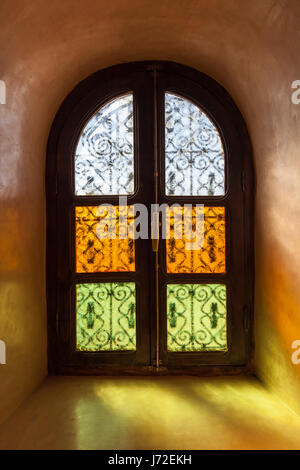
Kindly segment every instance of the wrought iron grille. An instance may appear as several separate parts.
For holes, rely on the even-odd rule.
[[[170,93],[165,93],[165,134],[166,176],[166,195],[193,196],[212,196],[223,195],[225,191],[224,152],[220,135],[215,126],[205,113],[188,100]]]
[[[135,257],[134,222],[134,206],[103,206],[84,206],[76,207],[76,266],[77,272],[118,272],[135,271]],[[97,232],[97,228],[101,222],[106,223],[108,228],[115,229],[115,238],[102,238]]]
[[[176,231],[176,224],[181,223],[176,220],[173,213],[170,214],[170,237],[166,242],[166,260],[168,273],[224,273],[225,271],[225,215],[225,207],[204,207],[204,239],[201,249],[191,250],[186,249],[186,238],[178,239],[174,238],[174,231]],[[179,209],[183,212],[183,207]]]
[[[76,288],[77,306],[77,350],[86,351],[101,351],[136,350],[136,313],[135,282],[115,283],[93,283],[77,284]]]
[[[133,128],[133,95],[129,94],[117,98],[106,105],[100,108],[93,118],[89,120],[80,137],[77,147],[75,157],[75,191],[77,195],[116,195],[121,194],[125,195],[132,194],[134,190],[134,169],[133,146],[134,133]]]
[[[226,286],[223,284],[167,284],[167,303],[168,307],[167,318],[168,342],[168,350],[172,352],[177,351],[183,351],[227,350],[226,319]]]

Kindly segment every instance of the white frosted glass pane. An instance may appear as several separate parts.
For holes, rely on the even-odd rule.
[[[100,108],[96,114],[91,118],[83,130],[78,143],[75,155],[75,191],[76,195],[107,195],[132,194],[134,191],[134,178],[133,111],[133,97],[131,93],[117,98]]]
[[[215,126],[205,113],[198,107],[186,99],[170,93],[165,93],[165,124],[166,186],[165,190],[167,195],[198,196],[212,196],[225,195],[224,151],[221,138]]]

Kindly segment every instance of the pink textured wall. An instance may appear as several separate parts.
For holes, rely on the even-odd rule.
[[[46,141],[54,115],[66,94],[82,79],[98,69],[123,62],[147,59],[173,60],[196,68],[212,76],[227,88],[244,114],[253,143],[257,178],[256,213],[256,297],[257,371],[259,376],[295,409],[300,391],[300,367],[292,364],[290,358],[292,340],[300,338],[300,251],[297,244],[300,227],[300,164],[299,151],[300,107],[290,103],[290,82],[300,78],[299,60],[300,34],[300,5],[298,0],[255,0],[248,2],[237,0],[129,0],[113,0],[109,2],[102,0],[2,0],[0,12],[0,78],[7,84],[7,105],[0,105],[0,199],[1,203],[0,256],[0,338],[7,342],[7,366],[0,366],[0,420],[4,419],[36,386],[46,375],[45,235],[45,209],[44,178]]]

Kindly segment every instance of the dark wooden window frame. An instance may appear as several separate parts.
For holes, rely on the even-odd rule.
[[[46,175],[47,217],[47,280],[48,348],[49,372],[60,374],[190,374],[203,375],[232,374],[251,372],[254,343],[253,331],[254,261],[253,232],[254,214],[253,210],[254,188],[254,175],[250,141],[244,119],[226,90],[210,77],[193,69],[176,63],[157,61],[146,61],[136,63],[119,65],[97,72],[80,83],[63,102],[54,120],[48,141]],[[150,247],[151,240],[136,240],[137,273],[123,273],[75,274],[74,231],[74,205],[96,205],[104,201],[117,204],[119,197],[74,196],[74,179],[73,154],[82,128],[92,115],[108,100],[130,91],[134,93],[135,139],[135,166],[136,192],[128,198],[128,203],[141,202],[154,202],[151,190],[154,169],[153,164],[153,101],[157,99],[158,117],[158,156],[160,175],[159,202],[178,203],[196,202],[208,205],[224,205],[226,209],[226,274],[207,274],[187,275],[169,275],[161,268],[159,276],[159,292],[161,334],[160,351],[163,367],[155,369],[156,332],[155,315],[149,315],[154,308],[154,259]],[[189,99],[204,110],[216,125],[223,140],[226,163],[226,192],[224,196],[204,197],[169,197],[164,195],[164,91],[173,92]],[[137,305],[140,310],[149,312],[137,319],[137,352],[107,352],[95,353],[74,351],[75,323],[74,287],[76,282],[100,282],[104,280],[109,281],[134,280],[138,286]],[[225,282],[227,286],[228,332],[229,348],[227,352],[168,353],[166,343],[165,286],[167,282],[182,283]],[[160,266],[164,266],[165,249],[163,243],[160,252]],[[157,79],[157,94],[154,98],[153,78],[155,68]],[[146,334],[147,329],[153,333]]]

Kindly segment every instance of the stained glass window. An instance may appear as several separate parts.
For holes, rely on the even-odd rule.
[[[168,351],[197,351],[218,350],[222,351],[227,349],[226,318],[226,286],[223,284],[168,284],[167,289],[167,315]]]
[[[87,272],[110,272],[135,271],[135,251],[134,230],[134,206],[120,206],[102,205],[100,206],[92,206],[76,207],[76,269],[78,273]]]
[[[98,112],[91,118],[83,130],[78,143],[75,155],[75,193],[78,195],[117,195],[121,194],[125,195],[134,193],[134,188],[133,125],[133,94],[127,94],[117,98],[100,108]]]
[[[76,306],[77,318],[77,350],[85,351],[132,350],[136,350],[136,312],[135,289],[135,282],[115,283],[94,283],[78,284],[76,287],[77,308]]]
[[[165,129],[166,181],[166,195],[195,196],[216,196],[225,194],[224,151],[220,135],[214,124],[201,109],[188,100],[170,93],[165,93]]]
[[[186,247],[189,240],[183,235],[182,239],[175,238],[174,233],[178,232],[176,225],[181,223],[182,217],[177,216],[183,214],[184,207],[174,207],[167,215],[167,224],[170,224],[170,238],[166,240],[166,264],[168,273],[225,273],[225,207],[205,207],[204,209],[204,221],[203,228],[204,234],[202,247],[199,249],[187,249]],[[193,220],[195,217],[195,212],[193,212]],[[192,228],[195,222],[192,221]]]

